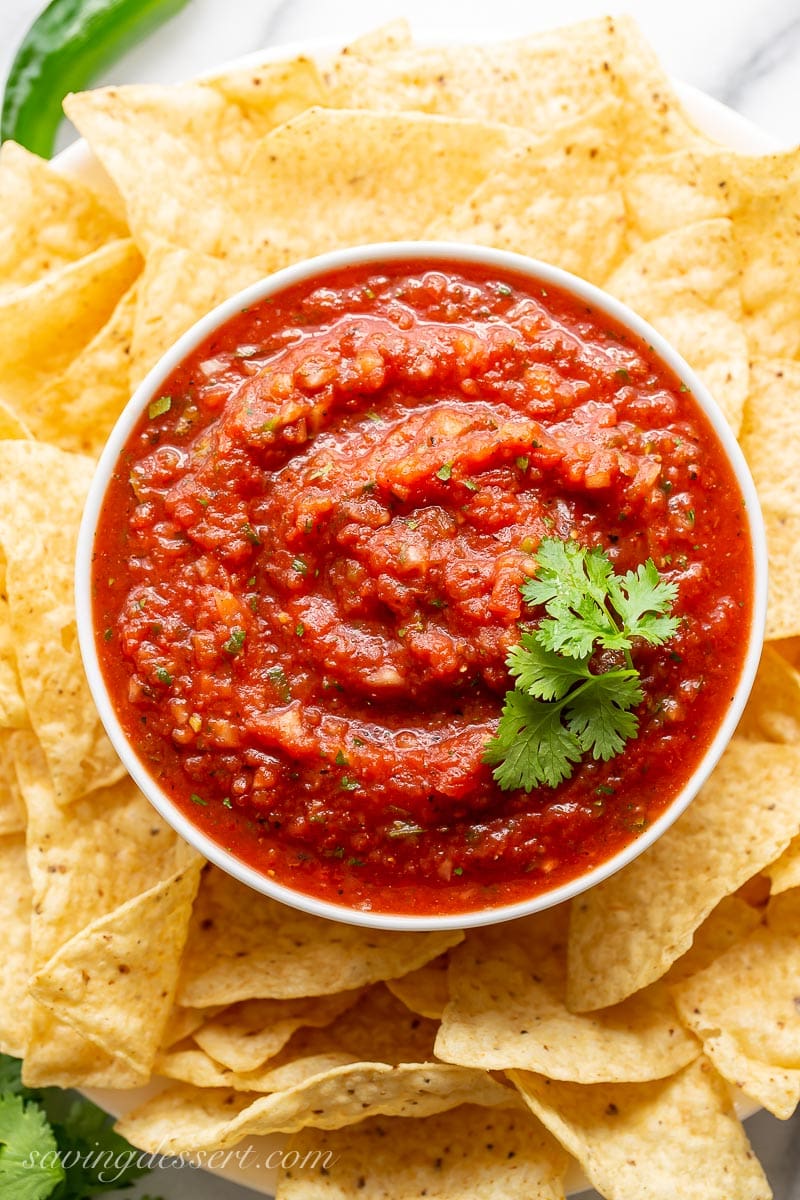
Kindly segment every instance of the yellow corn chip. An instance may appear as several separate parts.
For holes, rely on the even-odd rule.
[[[686,811],[658,841],[631,864],[573,902],[570,932],[567,1004],[579,1012],[613,1005],[661,976],[690,946],[694,932],[717,903],[781,854],[800,826],[800,748],[733,740],[711,778]]]
[[[800,889],[784,893],[770,904],[766,923],[709,964],[704,970],[674,988],[674,997],[683,1022],[702,1040],[705,1053],[722,1076],[776,1116],[790,1118],[800,1098],[800,1013],[797,1002],[797,983],[800,976]]]
[[[469,1195],[494,1200],[563,1200],[568,1158],[548,1132],[528,1114],[514,1110],[488,1110],[469,1104],[447,1112],[418,1120],[376,1117],[343,1131],[308,1130],[292,1137],[286,1149],[275,1200],[347,1200],[356,1195],[366,1200],[465,1200]]]
[[[725,1083],[702,1060],[665,1080],[650,1083],[584,1086],[554,1081],[523,1072],[512,1072],[512,1077],[529,1107],[582,1166],[593,1186],[608,1200],[676,1200],[733,1200],[770,1200],[770,1187],[735,1115]]]
[[[400,967],[417,968],[463,939],[462,932],[394,933],[335,923],[287,908],[267,898],[255,894],[220,871],[209,867],[203,877],[195,910],[178,995],[180,1004],[199,1007],[258,998],[292,999],[340,992],[396,975]]]

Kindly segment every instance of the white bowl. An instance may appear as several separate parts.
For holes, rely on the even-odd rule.
[[[190,844],[217,866],[251,888],[277,900],[316,915],[358,925],[405,931],[474,927],[513,919],[564,902],[612,875],[653,844],[682,813],[711,774],[738,723],[753,682],[763,643],[767,594],[767,558],[765,534],[757,494],[741,450],[710,393],[691,368],[654,328],[609,294],[560,268],[519,255],[480,246],[434,242],[379,243],[339,250],[287,267],[230,298],[196,323],[166,353],[141,384],[119,418],[102,453],[90,488],[79,534],[76,564],[76,595],[79,642],[90,687],[103,724],[127,770],[164,819]],[[495,272],[526,276],[533,282],[562,289],[633,332],[686,385],[709,420],[734,471],[746,508],[754,562],[753,609],[747,650],[733,700],[696,770],[665,811],[622,851],[572,881],[513,904],[464,912],[421,916],[367,911],[334,904],[279,884],[225,850],[185,816],[155,782],[133,748],[118,719],[99,664],[92,610],[91,568],[96,527],[106,490],[120,454],[150,400],[159,395],[171,372],[212,333],[246,307],[311,278],[351,266],[402,260],[478,264]]]

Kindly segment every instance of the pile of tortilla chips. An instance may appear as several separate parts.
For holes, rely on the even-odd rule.
[[[0,154],[0,535],[0,1049],[24,1057],[27,1083],[129,1088],[165,1076],[168,1086],[121,1121],[122,1132],[146,1150],[201,1152],[279,1130],[297,1152],[279,1180],[279,1198],[561,1197],[574,1159],[607,1199],[763,1200],[771,1192],[734,1110],[733,1094],[786,1119],[800,1099],[800,509],[800,152],[747,156],[710,142],[683,111],[656,60],[628,21],[601,20],[508,44],[420,49],[402,25],[381,30],[322,63],[299,57],[180,86],[112,88],[68,98],[66,109],[110,178],[80,167],[70,176],[10,144]],[[436,237],[495,245],[550,260],[610,289],[658,326],[708,381],[748,457],[765,511],[771,568],[768,643],[747,713],[719,768],[685,816],[634,864],[571,904],[518,922],[462,933],[384,933],[321,921],[261,898],[200,861],[158,818],[116,761],[91,704],[76,644],[72,581],[75,535],[95,456],[134,386],[182,330],[224,297],[288,262],[350,243]],[[308,1149],[334,1152],[334,1166],[304,1166]]]

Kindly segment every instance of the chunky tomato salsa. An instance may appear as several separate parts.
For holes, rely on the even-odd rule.
[[[751,616],[752,559],[741,493],[714,433],[694,399],[648,348],[571,295],[472,265],[407,262],[353,268],[295,287],[238,314],[184,361],[144,412],[122,455],[101,514],[94,567],[95,613],[100,660],[122,724],[154,779],[209,837],[283,885],[353,908],[424,914],[456,912],[519,901],[582,874],[623,848],[666,807],[693,771],[730,703],[741,669]],[[638,708],[639,734],[606,763],[585,756],[571,778],[554,788],[502,791],[484,759],[510,685],[507,654],[540,616],[523,602],[519,586],[536,571],[535,552],[546,536],[604,549],[620,572],[652,558],[663,578],[677,585],[678,632],[664,647],[635,647],[644,696]]]

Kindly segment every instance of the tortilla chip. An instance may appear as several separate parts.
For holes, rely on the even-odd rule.
[[[39,429],[46,431],[47,440],[63,449],[95,457],[99,454],[113,426],[132,393],[130,370],[134,315],[139,285],[137,281],[125,292],[108,321],[62,373],[48,382],[40,391],[37,403]]]
[[[625,213],[619,176],[619,141],[620,101],[611,97],[544,140],[524,143],[507,155],[470,197],[433,222],[424,235],[429,238],[482,244],[521,253],[550,262],[598,283],[606,279],[625,253]]]
[[[763,919],[763,913],[736,894],[724,897],[695,932],[690,949],[672,964],[663,981],[669,986],[679,983],[703,970],[724,953],[760,926]]]
[[[57,1020],[49,1010],[32,1001],[31,1022],[26,1041],[22,1074],[24,1084],[31,1088],[55,1086],[65,1088],[103,1088],[124,1089],[140,1087],[148,1082],[148,1075],[132,1070],[126,1063],[101,1051],[96,1044],[82,1037],[68,1025]]]
[[[221,1010],[216,1007],[202,1009],[186,1008],[178,1005],[174,1005],[168,1016],[161,1040],[161,1049],[165,1050],[189,1037],[207,1022],[212,1020]]]
[[[90,1041],[140,1073],[150,1074],[174,999],[181,953],[186,939],[193,900],[197,890],[202,859],[194,854],[192,861],[166,879],[95,921],[74,936],[33,976],[30,987],[33,997]]]
[[[46,755],[58,803],[66,804],[94,788],[105,786],[122,777],[123,769],[101,726],[83,671],[75,626],[74,559],[77,530],[93,467],[90,459],[68,454],[40,442],[0,442],[0,545],[7,563],[6,586],[16,665],[30,721]]]
[[[293,62],[275,63],[258,68],[259,84],[252,83],[254,76],[224,73],[207,82],[181,86],[137,85],[106,88],[67,96],[64,110],[86,139],[122,194],[132,234],[143,250],[148,250],[154,239],[165,239],[203,253],[219,253],[231,216],[233,196],[239,186],[238,175],[255,142],[275,126],[320,101],[321,86],[316,70],[306,57]]]
[[[59,806],[44,757],[32,734],[15,734],[14,748],[17,773],[28,816],[27,844],[34,899],[32,934],[34,971],[44,965],[61,947],[95,921],[158,885],[184,865],[185,845],[161,819],[130,778],[93,792],[66,807]]]
[[[18,833],[24,833],[26,825],[26,815],[16,776],[13,747],[13,730],[0,728],[0,836]]]
[[[797,513],[800,494],[797,430],[800,419],[800,364],[787,360],[755,361],[751,373],[751,388],[747,399],[741,443],[758,491],[766,528],[769,559],[769,592],[766,638],[784,638],[800,634],[800,608],[798,604],[796,583],[800,566],[800,518]]]
[[[771,885],[771,893],[775,895],[793,888],[800,887],[800,835],[792,839],[789,845],[780,857],[773,863],[764,868],[764,873],[769,877]]]
[[[0,975],[0,1053],[23,1057],[30,1017],[27,988],[29,971],[30,945],[31,886],[27,863],[24,833],[0,836],[0,874],[3,884],[0,894],[0,960],[2,964]]]
[[[382,985],[377,985],[354,1001],[351,993],[345,994],[350,1006],[332,1022],[322,1027],[305,1026],[296,1030],[279,1052],[253,1070],[231,1071],[204,1051],[186,1044],[159,1058],[157,1068],[162,1074],[201,1086],[226,1087],[241,1091],[263,1092],[282,1091],[339,1066],[380,1061],[391,1066],[406,1062],[427,1062],[433,1059],[437,1023],[415,1017]]]
[[[111,316],[119,300],[141,270],[141,259],[132,241],[126,239],[110,242],[86,257],[69,264],[31,284],[0,295],[0,325],[4,332],[0,345],[0,395],[37,437],[48,437],[53,415],[41,408],[41,392],[61,374],[95,336]]]
[[[270,57],[262,63],[222,70],[203,77],[203,85],[211,88],[240,109],[239,120],[250,124],[252,138],[257,138],[272,128],[283,123],[312,105],[324,102],[324,85],[316,62],[304,54],[293,59],[277,61]]]
[[[691,947],[693,933],[722,898],[730,894],[784,850],[800,825],[800,748],[733,740],[707,784],[676,823],[651,847],[629,865],[573,902],[569,944],[567,1002],[570,1008],[579,1012],[613,1005],[662,976],[671,964]]]
[[[241,1073],[252,1071],[275,1056],[289,1040],[294,1032],[301,1028],[326,1026],[355,1002],[360,994],[358,989],[326,996],[292,1000],[252,1000],[227,1008],[214,1019],[194,1030],[194,1041],[214,1060],[233,1071]]]
[[[743,325],[753,356],[794,358],[800,351],[800,301],[785,281],[792,278],[800,249],[800,236],[794,216],[800,197],[800,152],[752,156],[722,150],[709,152],[679,153],[667,158],[644,159],[632,172],[626,183],[626,201],[632,226],[646,241],[695,221],[717,217],[730,217],[741,265],[740,285],[743,309]]]
[[[421,966],[464,938],[460,931],[425,933],[396,933],[345,925],[317,918],[254,893],[212,866],[205,871],[196,905],[178,992],[179,1004],[198,1007],[260,998],[291,999],[340,992],[397,975],[399,969]]]
[[[542,136],[580,117],[600,100],[621,99],[626,106],[627,146],[640,155],[656,148],[661,152],[706,142],[684,113],[658,60],[630,18],[603,17],[512,41],[453,47],[350,47],[332,63],[325,75],[330,90],[327,102],[331,106],[416,111],[507,122]]]
[[[771,741],[788,745],[800,744],[800,673],[768,643],[764,648],[752,690],[741,720],[737,728],[737,737],[755,741]]]
[[[435,1020],[440,1020],[449,999],[449,993],[447,973],[448,955],[442,955],[421,967],[398,978],[386,980],[386,986],[410,1011]]]
[[[582,1016],[568,1012],[565,1002],[568,905],[510,923],[469,931],[463,944],[451,952],[448,982],[451,999],[445,1010],[435,1049],[437,1057],[452,1062],[494,1070],[521,1068],[556,1078],[585,1083],[644,1080],[670,1075],[700,1054],[700,1044],[682,1030],[667,990],[659,981],[614,1008]]]
[[[6,579],[6,562],[0,539],[0,735],[11,730],[29,727],[29,719],[17,668],[14,632],[8,598]],[[0,492],[3,484],[0,480]]]
[[[258,267],[202,254],[158,241],[153,243],[139,282],[131,349],[131,375],[137,384],[178,338],[200,318],[230,296],[257,281],[263,273]]]
[[[116,1128],[135,1145],[145,1150],[170,1154],[231,1147],[244,1139],[272,1132],[294,1132],[308,1126],[325,1129],[339,1128],[378,1114],[398,1116],[424,1116],[468,1103],[505,1107],[514,1103],[513,1091],[482,1072],[438,1063],[389,1065],[382,1063],[361,1063],[339,1067],[311,1078],[291,1089],[260,1096],[214,1088],[196,1089],[188,1085],[169,1089],[121,1119]]]
[[[321,109],[312,109],[272,131],[256,145],[248,163],[237,180],[235,195],[217,251],[260,266],[265,273],[331,249],[380,241],[420,239],[436,217],[468,197],[492,173],[518,139],[517,132],[500,125],[425,115]]]
[[[125,237],[127,230],[123,222],[110,211],[92,189],[59,173],[51,164],[13,142],[5,141],[0,150],[0,210],[4,216],[0,231],[0,293],[33,283],[45,275],[89,255],[111,240]]]
[[[645,318],[683,355],[709,389],[735,433],[739,433],[748,385],[748,343],[743,329],[740,289],[740,263],[730,220],[718,219],[690,224],[639,247],[606,282],[607,289]]]
[[[725,952],[700,973],[675,987],[673,993],[682,1021],[702,1040],[705,1053],[723,1077],[740,1088],[746,1095],[781,1119],[789,1118],[800,1100],[800,1011],[796,1000],[800,975],[800,890],[787,892],[770,903],[766,924]]]
[[[68,941],[96,919],[107,914],[159,882],[183,864],[184,847],[127,777],[113,787],[100,789],[66,807],[59,806],[42,751],[32,734],[18,733],[14,737],[15,766],[28,815],[27,852],[33,895],[31,923],[31,969],[36,972]],[[134,1087],[146,1081],[146,1075],[100,1049],[38,1004],[34,1004],[25,1052],[25,1078],[31,1087],[43,1084]]]
[[[31,432],[15,411],[0,398],[0,440],[23,438],[32,438]]]
[[[548,1080],[525,1072],[510,1073],[528,1106],[569,1152],[577,1158],[591,1182],[607,1200],[676,1200],[733,1200],[768,1200],[772,1192],[734,1112],[727,1087],[703,1059],[666,1080],[646,1083],[584,1086]]]
[[[250,1094],[280,1092],[294,1088],[313,1078],[344,1066],[350,1066],[362,1060],[358,1057],[339,1050],[325,1050],[291,1058],[288,1052],[280,1052],[275,1059],[249,1072],[234,1072],[218,1063],[208,1054],[189,1041],[157,1055],[154,1068],[158,1075],[202,1088],[225,1088]]]
[[[670,154],[640,155],[624,178],[624,195],[629,224],[629,235],[635,245],[651,241],[671,232],[706,221],[732,218],[732,206],[729,196],[730,181],[736,174],[736,162],[744,159],[726,152],[707,148],[674,152]]]
[[[375,1117],[343,1132],[308,1130],[291,1137],[282,1158],[283,1166],[276,1193],[278,1200],[351,1200],[356,1194],[364,1200],[461,1200],[471,1196],[494,1200],[563,1200],[568,1157],[542,1126],[528,1114],[517,1110],[488,1111],[477,1106],[465,1105],[445,1113],[421,1119]]]

